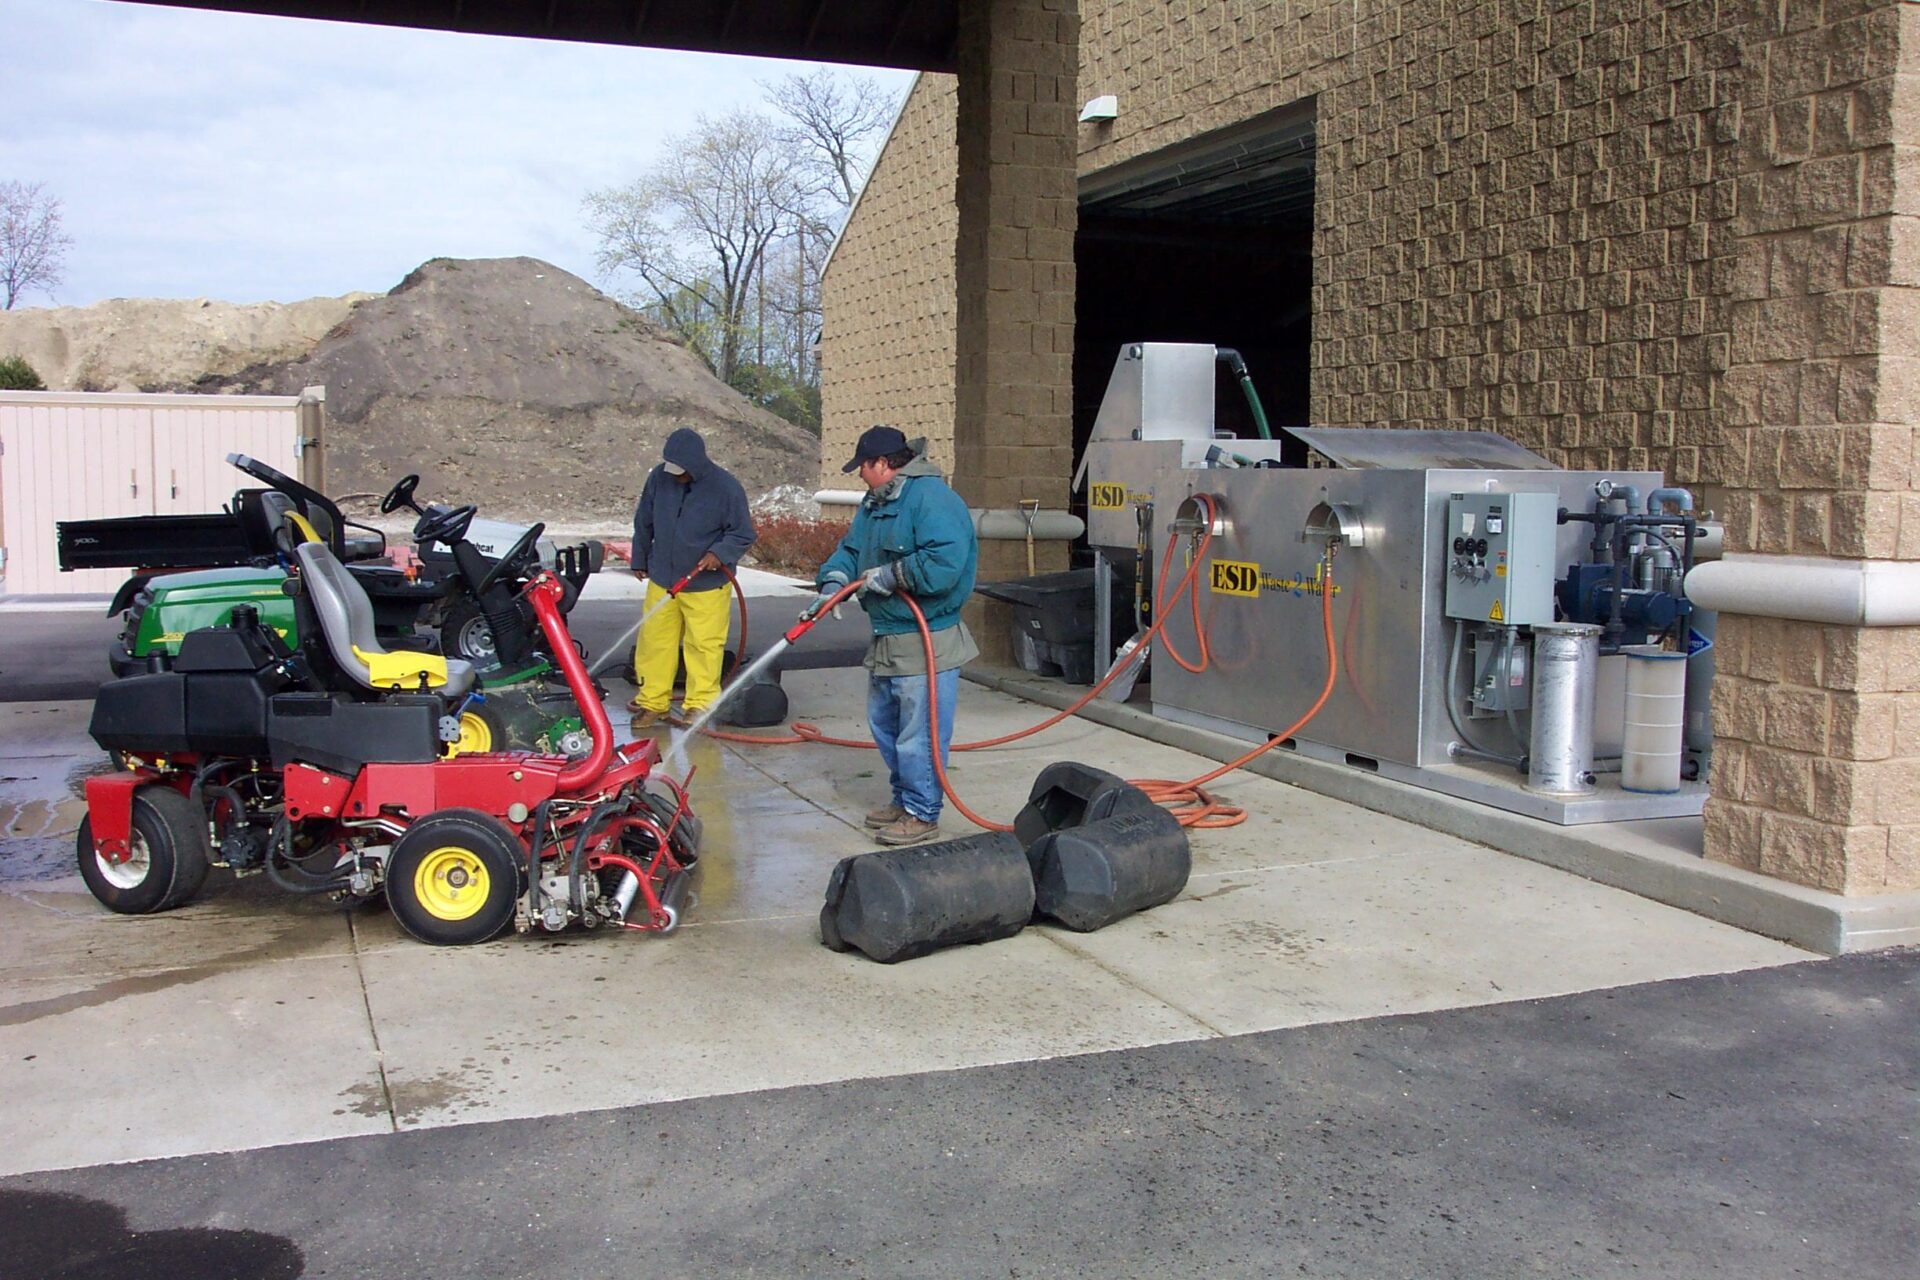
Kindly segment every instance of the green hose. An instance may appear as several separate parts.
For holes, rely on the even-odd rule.
[[[1249,406],[1260,438],[1270,441],[1273,437],[1263,407],[1244,360],[1236,350],[1229,348],[1217,348],[1216,359],[1227,364],[1231,372],[1236,376]]]

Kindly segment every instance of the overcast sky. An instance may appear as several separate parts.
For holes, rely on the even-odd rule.
[[[41,183],[61,199],[72,247],[54,304],[79,306],[110,297],[207,297],[248,303],[388,289],[429,257],[535,256],[593,280],[593,243],[579,212],[586,191],[630,180],[656,156],[662,139],[691,128],[695,115],[760,104],[760,85],[813,65],[711,55],[471,36],[171,9],[103,0],[0,0],[0,178]],[[897,96],[905,93],[909,73],[864,71]],[[35,293],[20,305],[50,305]]]

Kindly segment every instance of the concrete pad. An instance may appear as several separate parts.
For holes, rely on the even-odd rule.
[[[1010,940],[885,967],[819,946],[816,915],[836,860],[873,847],[857,816],[887,796],[875,751],[694,740],[683,745],[707,839],[693,907],[674,936],[573,932],[442,951],[410,941],[381,909],[345,914],[218,871],[194,905],[157,917],[114,917],[90,901],[72,870],[72,834],[57,811],[101,756],[85,736],[84,703],[15,715],[0,803],[50,802],[43,825],[0,846],[0,1081],[12,1131],[33,1133],[0,1160],[5,1171],[269,1145],[337,1134],[574,1112],[664,1099],[1014,1061],[1384,1013],[1467,1005],[1803,959],[1794,949],[1261,776],[1234,774],[1217,789],[1250,812],[1243,826],[1194,833],[1195,878],[1179,901],[1090,936],[1037,926]],[[1078,719],[1006,747],[955,756],[961,790],[984,814],[1010,821],[1045,763],[1071,758],[1130,777],[1190,778],[1213,767],[1205,756]],[[864,743],[865,672],[848,668],[788,673],[795,717]],[[1046,714],[1033,703],[966,685],[958,709],[962,741],[1025,727]],[[157,1080],[165,1080],[166,1113],[149,1119]],[[951,837],[974,830],[955,814],[942,821]],[[57,854],[20,858],[35,839]]]
[[[1085,936],[1050,928],[1055,940],[1227,1035],[1305,1024],[1536,998],[1589,989],[1795,962],[1806,957],[1799,949],[1440,836],[1419,852],[1338,855],[1324,862],[1198,875],[1177,901]]]
[[[1272,750],[1249,763],[1247,771],[1546,864],[1717,920],[1827,954],[1920,944],[1920,891],[1866,896],[1834,895],[1702,858],[1701,821],[1696,817],[1564,827],[1283,750]],[[1090,720],[1220,761],[1238,757],[1249,745],[1243,741],[1157,718],[1143,707],[1096,699],[1080,713]],[[970,680],[1047,706],[1064,707],[1078,700],[1086,688],[1016,670],[975,666],[965,672]]]
[[[0,1012],[0,1097],[5,1098],[7,1141],[0,1145],[0,1174],[190,1153],[242,1149],[391,1129],[374,1042],[353,957],[314,960],[199,964],[95,983],[82,991],[37,998],[8,979]]]
[[[988,946],[955,948],[906,965],[884,966],[822,949],[813,919],[790,917],[742,924],[691,926],[668,938],[589,936],[455,953],[418,948],[375,951],[365,958],[370,1006],[380,1029],[397,1124],[404,1128],[473,1120],[546,1115],[636,1103],[1003,1062],[1194,1038],[1207,1030],[1096,965],[1068,955],[1034,931]]]
[[[265,960],[296,960],[349,954],[353,944],[346,915],[330,904],[290,898],[258,876],[237,884],[229,872],[215,870],[194,903],[154,916],[120,916],[109,911],[94,899],[77,875],[44,884],[8,885],[0,900],[0,993],[11,981],[50,978],[82,984],[117,977],[155,973],[188,965],[229,967]],[[48,966],[49,956],[60,957],[57,967]]]

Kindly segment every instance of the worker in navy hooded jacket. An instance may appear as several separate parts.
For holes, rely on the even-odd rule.
[[[648,579],[643,609],[646,621],[637,638],[634,664],[639,691],[629,706],[635,731],[653,729],[661,720],[684,726],[718,696],[730,612],[729,573],[757,536],[742,486],[731,474],[708,458],[701,434],[684,426],[670,434],[663,448],[663,461],[650,470],[635,511],[632,562],[634,572]],[[685,668],[683,711],[675,714],[669,706],[683,651]],[[687,585],[669,601],[668,589],[692,573]]]
[[[857,472],[868,490],[843,541],[818,572],[816,585],[822,594],[808,613],[815,613],[830,595],[859,577],[859,600],[872,625],[873,639],[864,661],[870,672],[868,710],[871,731],[890,774],[891,802],[864,815],[879,843],[904,846],[934,836],[944,798],[933,760],[929,718],[929,683],[925,649],[914,614],[899,593],[908,591],[923,611],[932,638],[938,694],[940,760],[944,766],[951,738],[960,667],[979,652],[959,613],[974,587],[978,543],[967,507],[930,462],[893,426],[875,426],[864,433],[843,472]]]

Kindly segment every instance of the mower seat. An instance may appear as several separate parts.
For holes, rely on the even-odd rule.
[[[469,693],[475,683],[475,667],[466,661],[410,651],[389,651],[376,639],[373,609],[365,590],[323,543],[310,541],[295,547],[303,581],[329,652],[338,667],[361,686],[375,691],[406,690],[435,692],[452,698]]]
[[[324,511],[303,512],[293,499],[275,490],[268,490],[261,494],[260,508],[271,529],[273,545],[282,554],[291,555],[295,547],[306,541],[326,541],[333,522]],[[345,562],[358,562],[378,558],[386,552],[385,537],[378,533],[355,534],[343,530],[342,544]]]

